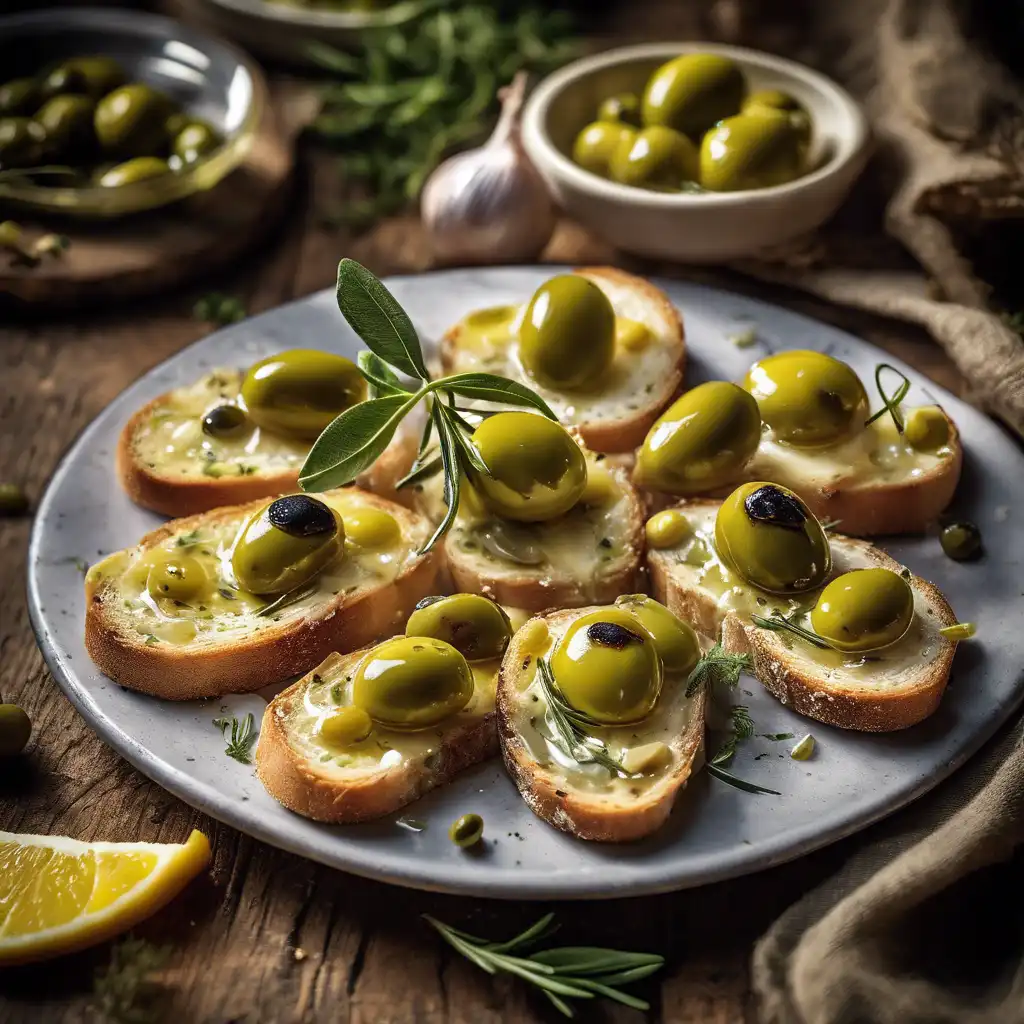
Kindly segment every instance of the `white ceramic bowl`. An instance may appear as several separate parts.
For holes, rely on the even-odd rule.
[[[621,250],[645,256],[694,263],[710,263],[750,256],[818,227],[836,211],[864,166],[868,152],[868,128],[864,114],[850,95],[826,77],[802,65],[763,52],[704,42],[646,44],[613,50],[576,61],[543,80],[530,96],[523,115],[523,141],[529,156],[545,180],[556,202],[571,216]],[[792,182],[771,188],[724,193],[660,193],[617,184],[580,168],[571,159],[571,146],[580,129],[594,119],[598,103],[609,94],[626,91],[640,93],[651,72],[671,57],[690,52],[713,52],[732,58],[741,66],[750,90],[781,89],[793,95],[809,112],[814,126],[810,159],[817,169]]]

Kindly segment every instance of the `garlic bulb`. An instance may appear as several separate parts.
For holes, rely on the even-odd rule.
[[[556,215],[545,185],[523,149],[520,136],[520,116],[525,94],[526,73],[518,72],[510,86],[499,92],[503,109],[493,134],[482,147],[460,153],[440,164],[428,178],[421,197],[421,214],[436,257],[445,262],[482,263],[529,261],[538,257],[554,231]]]

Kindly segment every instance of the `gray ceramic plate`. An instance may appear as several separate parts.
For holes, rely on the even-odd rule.
[[[962,764],[1007,717],[1021,699],[1024,644],[1019,522],[1024,503],[1024,467],[1020,453],[991,421],[901,366],[916,381],[911,400],[942,402],[960,426],[967,452],[958,510],[980,524],[990,554],[977,564],[956,564],[944,558],[935,537],[895,541],[888,547],[896,557],[941,587],[962,619],[979,623],[978,640],[960,647],[947,695],[931,720],[905,733],[876,736],[842,732],[799,718],[764,693],[754,679],[744,678],[738,700],[748,704],[759,733],[814,733],[819,751],[809,763],[789,759],[790,743],[757,738],[742,746],[733,769],[737,775],[781,792],[779,797],[748,795],[700,774],[683,795],[667,828],[648,841],[619,848],[583,843],[555,831],[531,815],[497,761],[478,767],[406,810],[406,817],[364,826],[327,827],[285,811],[264,792],[252,769],[227,758],[212,720],[223,709],[260,715],[265,702],[258,694],[193,704],[166,704],[119,688],[96,671],[84,651],[82,583],[75,559],[91,560],[137,541],[159,518],[133,506],[116,484],[113,461],[117,435],[132,411],[153,397],[218,365],[242,365],[295,344],[322,346],[354,357],[358,343],[338,313],[332,293],[324,292],[208,336],[157,368],[126,391],[87,429],[62,462],[39,508],[31,543],[29,567],[30,609],[41,647],[56,678],[95,731],[142,771],[189,803],[262,840],[342,869],[409,886],[506,898],[626,896],[697,885],[769,867],[845,836],[916,798]],[[690,359],[689,384],[708,377],[735,378],[767,347],[825,349],[853,364],[867,382],[882,353],[845,333],[752,300],[688,284],[659,282],[685,314]],[[524,300],[554,267],[458,271],[392,280],[390,285],[426,339],[434,339],[470,308]],[[489,844],[481,857],[462,854],[446,838],[449,822],[469,810],[484,815]],[[729,340],[751,327],[757,331],[758,346],[740,349]],[[427,825],[421,832],[409,828],[408,818]]]

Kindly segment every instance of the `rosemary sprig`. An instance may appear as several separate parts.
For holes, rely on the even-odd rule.
[[[94,1003],[102,1020],[118,1024],[146,1024],[157,1019],[157,1008],[152,1004],[156,998],[151,975],[164,967],[170,955],[169,947],[155,946],[145,940],[129,937],[113,947],[108,966],[96,972],[93,985]]]
[[[598,947],[556,947],[534,952],[524,956],[516,955],[553,934],[558,929],[553,923],[554,914],[548,914],[518,936],[504,942],[490,942],[453,928],[428,915],[423,917],[451,947],[488,974],[506,973],[515,975],[535,986],[567,1018],[575,1017],[575,1010],[566,1000],[604,998],[641,1011],[650,1009],[647,1002],[620,990],[617,986],[639,981],[658,971],[664,965],[664,958],[657,954],[633,953]]]
[[[765,617],[755,614],[751,614],[751,621],[758,627],[775,632],[793,635],[814,646],[821,649],[830,649],[830,645],[815,633],[801,626],[794,621],[795,617],[804,613],[800,608],[789,617],[782,615],[776,608],[770,617]]]
[[[898,369],[890,364],[883,363],[876,365],[875,374],[875,382],[883,403],[883,408],[872,415],[864,422],[866,427],[883,416],[888,412],[891,416],[899,434],[902,435],[904,431],[904,421],[900,406],[911,388],[911,380]],[[891,396],[886,393],[881,379],[883,370],[887,370],[899,376],[901,382],[896,390]]]
[[[288,606],[297,603],[317,590],[317,583],[315,581],[295,588],[281,595],[260,609],[255,613],[257,617],[267,617]]]
[[[224,753],[243,764],[252,764],[251,750],[259,736],[254,730],[255,723],[253,715],[250,711],[241,722],[235,717],[229,719],[224,717],[213,719],[213,725],[220,730],[223,736],[230,727],[230,736]]]
[[[782,795],[779,791],[759,786],[739,778],[713,762],[706,763],[706,769],[711,776],[735,788],[748,793],[759,795]]]

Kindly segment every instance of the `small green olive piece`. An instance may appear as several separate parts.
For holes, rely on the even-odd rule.
[[[940,542],[943,552],[950,558],[957,561],[969,561],[980,557],[983,548],[980,530],[974,523],[967,521],[962,521],[947,525],[940,534]]]
[[[319,725],[318,737],[331,747],[344,748],[365,740],[372,733],[373,721],[364,709],[354,706],[347,706],[338,708],[323,719]]]
[[[689,675],[701,657],[700,643],[694,628],[681,620],[662,604],[643,594],[621,596],[616,599],[615,605],[623,608],[640,622],[652,636],[656,650],[666,672]]]
[[[464,849],[471,847],[481,841],[483,835],[484,825],[482,817],[476,814],[466,814],[458,818],[451,826],[449,830],[449,836],[452,842],[457,846]]]
[[[599,106],[597,116],[599,122],[619,123],[639,128],[641,124],[641,105],[640,98],[634,93],[618,93],[603,100]]]
[[[621,608],[607,608],[582,615],[573,622],[555,648],[550,664],[555,681],[564,698],[572,708],[601,724],[620,725],[640,721],[652,711],[663,686],[663,667],[654,638],[636,616]]]
[[[503,412],[487,418],[478,426],[471,439],[489,472],[472,471],[472,483],[493,514],[514,520],[528,522],[549,520],[565,513],[575,505],[586,487],[587,475],[586,460],[578,444],[561,425],[538,414],[522,412]]]
[[[40,98],[38,85],[35,79],[26,77],[11,80],[0,86],[0,116],[31,116],[39,106]]]
[[[98,184],[102,187],[116,188],[130,185],[138,182],[155,178],[169,173],[169,168],[166,161],[158,157],[150,156],[140,156],[116,165],[104,172],[98,179]]]
[[[563,274],[546,281],[535,293],[526,308],[519,331],[519,356],[526,371],[544,386],[559,390],[569,390],[591,386],[604,374],[613,361],[615,344],[615,314],[609,298],[594,282],[579,274]]]
[[[421,600],[407,622],[406,635],[426,637],[442,640],[456,648],[469,661],[489,660],[501,657],[509,643],[512,633],[509,617],[499,605],[483,596],[471,594],[456,594],[446,597],[429,597]]]
[[[637,456],[634,480],[640,486],[653,490],[680,495],[694,494],[725,485],[734,480],[758,447],[761,436],[761,416],[756,402],[745,390],[729,382],[713,381],[701,385],[687,392],[674,402],[652,426]]]
[[[743,75],[733,60],[716,54],[695,53],[682,55],[665,63],[654,72],[648,82],[643,95],[642,106],[643,123],[648,126],[664,124],[697,140],[716,123],[739,112],[745,91]]]
[[[259,595],[284,594],[310,581],[343,551],[344,527],[338,514],[322,501],[305,494],[295,494],[276,499],[252,515],[240,528],[232,556],[232,566],[238,583],[246,590]]]
[[[209,436],[220,439],[236,439],[252,432],[252,426],[245,413],[238,405],[227,403],[213,407],[205,413],[202,419],[202,431]]]
[[[603,177],[609,177],[611,160],[620,145],[631,141],[636,135],[635,130],[624,124],[606,121],[597,121],[585,126],[576,137],[572,153],[573,161],[586,170]]]
[[[42,80],[41,91],[45,98],[67,93],[83,95],[96,99],[115,89],[124,82],[125,76],[118,62],[112,58],[104,56],[85,56],[68,59],[49,71]]]
[[[665,126],[655,125],[644,129],[633,136],[622,140],[611,157],[609,172],[611,179],[623,185],[662,191],[680,191],[684,183],[696,180],[699,172],[699,154],[693,143],[686,135]]]
[[[35,114],[35,121],[43,127],[46,136],[45,147],[50,158],[61,158],[69,162],[87,157],[94,144],[93,121],[95,102],[86,95],[62,94],[51,97]]]
[[[904,427],[904,436],[908,444],[920,452],[934,452],[948,443],[950,437],[949,420],[939,406],[925,406],[912,409],[907,416]]]
[[[814,738],[811,734],[807,734],[795,744],[790,753],[791,758],[798,761],[807,761],[812,757],[815,751],[816,744]]]
[[[151,597],[186,602],[203,592],[208,583],[207,574],[201,562],[192,556],[170,553],[167,557],[155,562],[148,571],[146,587]]]
[[[701,141],[698,184],[709,191],[726,192],[767,188],[793,181],[804,173],[804,144],[788,113],[759,107],[753,112],[725,119],[708,132]]]
[[[174,135],[171,148],[173,154],[179,158],[185,165],[195,162],[218,147],[221,143],[218,135],[210,125],[200,121],[193,121],[185,126]]]
[[[792,350],[767,357],[753,364],[744,379],[743,386],[756,400],[761,416],[778,440],[797,447],[817,447],[836,443],[861,430],[869,410],[868,398],[862,382],[848,364],[823,353],[805,350]]]
[[[434,638],[402,636],[386,641],[369,651],[357,667],[352,690],[352,703],[365,710],[375,722],[394,729],[422,729],[436,725],[460,711],[471,699],[474,687],[472,671],[464,656],[450,644]]]
[[[954,642],[958,642],[970,639],[976,635],[977,631],[976,625],[971,622],[963,622],[944,627],[939,630],[940,635],[949,640]]]
[[[675,547],[693,535],[693,528],[684,512],[680,509],[668,508],[657,513],[647,520],[645,530],[647,546],[655,550],[662,550]]]
[[[0,703],[0,757],[11,757],[21,753],[30,739],[32,726],[29,716],[20,706],[8,703]]]
[[[343,519],[347,540],[361,548],[369,550],[383,549],[394,545],[401,538],[401,529],[396,519],[390,514],[371,506],[363,506],[345,512]]]
[[[766,592],[786,595],[814,589],[824,583],[831,569],[831,552],[828,539],[820,524],[800,498],[787,488],[767,482],[751,482],[738,487],[722,504],[716,516],[715,547],[724,564],[748,583]]]
[[[168,98],[144,83],[132,83],[115,89],[102,97],[97,104],[94,119],[95,132],[101,146],[106,152],[124,157],[141,157],[160,151],[166,146],[165,122],[172,110],[172,104]]]
[[[29,501],[28,497],[22,488],[12,483],[0,483],[0,518],[7,517],[15,517],[24,515],[29,510]]]
[[[0,117],[0,169],[8,169],[26,167],[38,164],[45,144],[45,131],[42,126],[26,117]]]
[[[348,359],[331,353],[308,349],[292,349],[264,359],[248,369],[241,387],[241,398],[251,419],[262,428],[282,436],[313,440],[342,412],[364,399],[366,395],[366,383],[355,365]]]
[[[811,612],[810,619],[814,632],[836,650],[853,653],[867,652],[891,645],[903,637],[909,628],[914,614],[914,596],[909,583],[899,574],[888,569],[876,567],[855,570],[841,574],[824,588]]]

